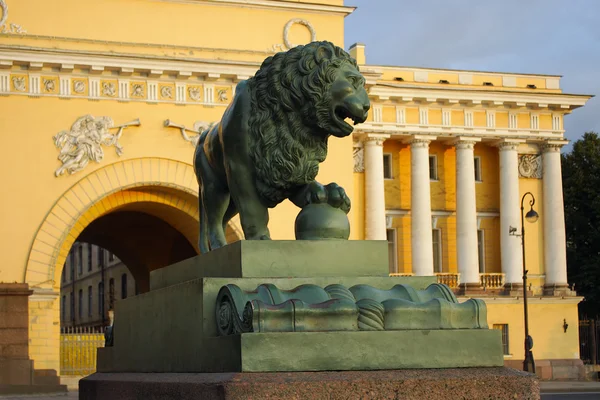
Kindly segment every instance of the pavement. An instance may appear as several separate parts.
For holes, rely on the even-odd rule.
[[[577,400],[592,399],[600,399],[600,382],[596,381],[541,381],[540,386],[542,394],[542,399],[555,400],[569,399],[572,398]],[[78,399],[78,390],[69,390],[68,394],[61,394],[51,395],[47,394],[41,395],[18,395],[4,396],[0,395],[0,400],[73,400]]]
[[[591,392],[596,392],[600,393],[600,381],[540,381],[540,389],[542,393],[568,393]]]

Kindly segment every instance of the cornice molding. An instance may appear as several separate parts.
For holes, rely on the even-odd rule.
[[[256,8],[282,10],[280,9],[299,11],[337,14],[345,17],[353,12],[357,7],[328,5],[311,3],[305,3],[293,1],[259,0],[158,0],[156,1],[192,4],[205,4],[227,6],[245,7]]]
[[[421,103],[441,103],[438,105],[459,104],[472,106],[476,105],[505,106],[512,109],[529,107],[540,108],[554,108],[562,110],[571,110],[585,105],[591,96],[583,95],[574,95],[558,93],[532,93],[509,91],[490,91],[461,88],[444,89],[423,87],[388,87],[375,84],[369,90],[369,96],[385,101],[391,99],[401,103],[406,102],[417,101]]]
[[[430,125],[412,124],[386,123],[381,122],[377,123],[373,122],[358,124],[355,128],[355,134],[385,133],[395,137],[407,137],[415,134],[436,136],[440,140],[460,136],[473,136],[480,137],[487,140],[512,139],[535,140],[533,141],[548,140],[561,140],[564,130],[559,131],[545,130],[534,130],[526,128],[516,129],[479,127],[455,126]]]
[[[7,46],[0,46],[0,62],[16,64],[39,64],[50,67],[62,66],[72,70],[75,65],[85,69],[109,70],[121,71],[123,75],[130,75],[134,72],[152,74],[158,78],[157,74],[178,74],[190,76],[207,76],[211,74],[226,75],[231,77],[238,76],[252,76],[260,66],[260,62],[246,62],[203,59],[188,59],[135,55],[84,52],[62,51],[39,48],[23,50],[16,50]]]

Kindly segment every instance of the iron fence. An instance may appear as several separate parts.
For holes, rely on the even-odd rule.
[[[96,364],[97,348],[104,347],[104,328],[74,327],[62,327],[60,337],[60,359],[61,375],[67,375],[86,376],[96,372]]]
[[[597,319],[583,319],[579,321],[579,333],[580,357],[584,364],[591,364],[593,365],[600,364],[600,319],[596,318]]]

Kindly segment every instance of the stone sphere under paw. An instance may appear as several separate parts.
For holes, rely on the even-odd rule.
[[[295,222],[295,235],[297,240],[348,240],[350,233],[350,226],[347,214],[342,210],[325,203],[326,204],[310,204],[304,207],[298,215]]]

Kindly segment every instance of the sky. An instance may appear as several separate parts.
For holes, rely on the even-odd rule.
[[[596,95],[583,106],[565,117],[565,136],[572,142],[563,149],[570,152],[573,142],[589,131],[600,132],[600,0],[345,0],[345,5],[358,7],[345,21],[345,48],[356,42],[365,43],[367,64],[478,70],[504,72],[563,75],[560,82],[563,93]]]

